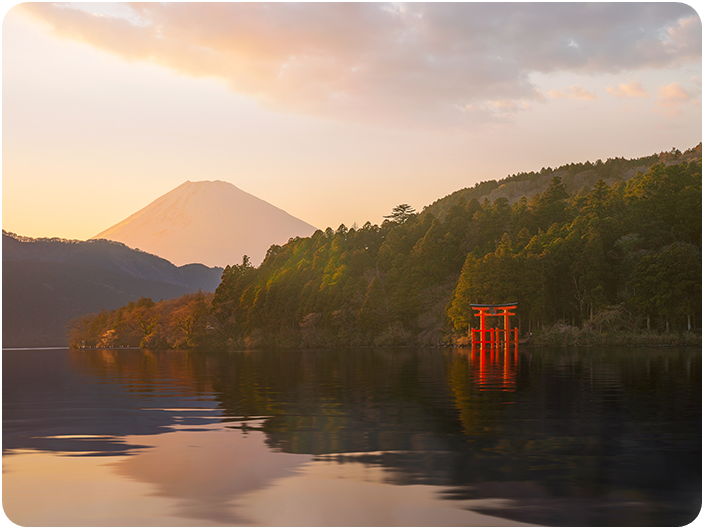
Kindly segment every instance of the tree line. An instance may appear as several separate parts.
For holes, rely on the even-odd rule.
[[[634,159],[627,159],[620,157],[608,159],[604,162],[600,159],[593,163],[589,161],[565,164],[557,168],[544,167],[539,171],[519,172],[499,180],[483,181],[470,188],[460,189],[430,204],[426,209],[442,219],[461,196],[468,201],[475,197],[481,201],[486,196],[491,202],[500,197],[507,197],[512,204],[523,196],[532,196],[536,193],[543,191],[555,176],[559,176],[570,195],[578,192],[586,186],[592,188],[599,179],[610,185],[628,180],[639,171],[644,172],[655,163],[662,163],[666,166],[686,162],[701,160],[702,146],[700,142],[697,146],[682,152],[677,149]]]
[[[511,203],[505,198],[481,201],[460,197],[440,219],[427,210],[418,214],[407,204],[398,205],[381,225],[319,230],[309,237],[291,239],[286,245],[272,245],[258,269],[244,256],[242,263],[226,267],[215,294],[198,293],[156,303],[144,298],[114,311],[84,316],[68,324],[71,346],[114,346],[131,345],[152,348],[336,347],[406,345],[440,345],[465,341],[469,328],[477,326],[470,303],[518,302],[517,321],[521,335],[559,325],[582,328],[669,332],[701,329],[701,160],[667,166],[657,163],[626,181],[609,185],[601,180],[570,195],[560,176],[554,176],[545,192]]]

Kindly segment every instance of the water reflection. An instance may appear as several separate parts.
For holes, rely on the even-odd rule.
[[[471,355],[473,386],[480,391],[485,390],[491,390],[516,391],[516,378],[518,359],[518,352],[516,347],[505,346],[500,348],[494,348],[487,351],[476,349],[471,350]]]
[[[534,351],[355,350],[230,353],[114,351],[3,353],[3,445],[6,475],[11,491],[27,474],[20,463],[47,454],[102,456],[115,476],[139,485],[133,504],[142,506],[144,495],[156,499],[151,514],[143,516],[141,525],[179,525],[183,523],[285,525],[500,525],[529,523],[567,525],[677,525],[692,520],[698,511],[701,492],[701,356],[698,350],[542,350]],[[96,519],[67,525],[106,525]],[[359,511],[353,518],[339,518],[346,509]]]
[[[310,456],[281,453],[272,454],[263,442],[263,433],[255,432],[246,435],[214,426],[207,428],[207,433],[185,429],[155,438],[150,437],[140,440],[158,448],[158,450],[145,450],[115,465],[115,471],[120,475],[155,485],[154,495],[178,500],[174,514],[180,517],[230,525],[248,524],[256,521],[237,513],[233,501],[245,493],[262,489],[278,478],[290,476],[297,467],[311,460]]]

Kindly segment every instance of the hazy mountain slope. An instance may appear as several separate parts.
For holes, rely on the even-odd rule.
[[[203,290],[213,292],[221,280],[222,269],[217,267],[209,267],[199,264],[178,267],[165,259],[148,253],[131,249],[122,243],[104,240],[96,240],[82,241],[44,238],[36,239],[16,235],[3,230],[2,245],[3,261],[25,260],[62,263],[85,266],[92,266],[119,274],[141,279],[173,284],[186,287],[191,291]]]
[[[219,284],[223,269],[196,264],[179,267],[157,256],[130,249],[124,244],[105,240],[73,241],[58,239],[36,239],[23,237],[3,231],[2,242],[3,266],[3,346],[53,346],[66,344],[65,325],[72,319],[80,315],[106,309],[113,309],[144,296],[154,300],[169,299],[200,290],[213,292]]]
[[[98,234],[92,238],[124,242],[128,246],[159,255],[178,265],[197,262],[212,266],[223,266],[241,263],[243,255],[248,255],[255,265],[260,264],[271,244],[285,244],[291,237],[312,235],[315,228],[280,209],[239,189],[230,183],[219,181],[209,181],[195,182],[187,181],[122,221]]]
[[[622,158],[609,159],[605,162],[599,160],[595,162],[573,163],[556,168],[543,168],[540,172],[518,173],[497,181],[487,181],[476,184],[474,187],[461,189],[424,207],[423,214],[430,213],[442,219],[459,198],[463,197],[468,201],[474,198],[481,202],[486,198],[492,204],[497,198],[504,197],[512,204],[524,197],[528,198],[547,189],[553,177],[557,176],[561,178],[570,194],[580,191],[585,187],[591,187],[600,179],[610,185],[618,181],[624,181],[633,177],[638,171],[647,172],[650,166],[658,162],[669,165],[702,159],[702,143],[684,153],[675,150],[629,160]]]
[[[3,347],[58,346],[67,345],[65,327],[69,320],[84,314],[98,312],[102,309],[110,310],[138,299],[142,296],[149,297],[156,301],[180,296],[191,291],[188,287],[136,278],[92,266],[40,261],[7,261],[3,261],[2,303],[3,316],[2,343]]]

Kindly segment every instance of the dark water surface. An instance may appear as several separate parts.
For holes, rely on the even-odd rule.
[[[680,526],[697,518],[701,503],[701,350],[667,348],[568,348],[486,352],[453,349],[380,349],[309,351],[208,352],[113,350],[3,350],[3,505],[7,516],[19,525],[164,525],[440,526],[473,525]]]

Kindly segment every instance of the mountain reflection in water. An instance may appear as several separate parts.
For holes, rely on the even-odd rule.
[[[112,350],[3,351],[3,498],[6,514],[17,523],[31,525],[454,525],[683,525],[697,517],[701,495],[701,352],[697,350],[633,349],[555,349],[494,351],[393,349],[310,351],[208,352]],[[33,499],[47,496],[41,509]],[[112,496],[124,509],[108,503]]]

